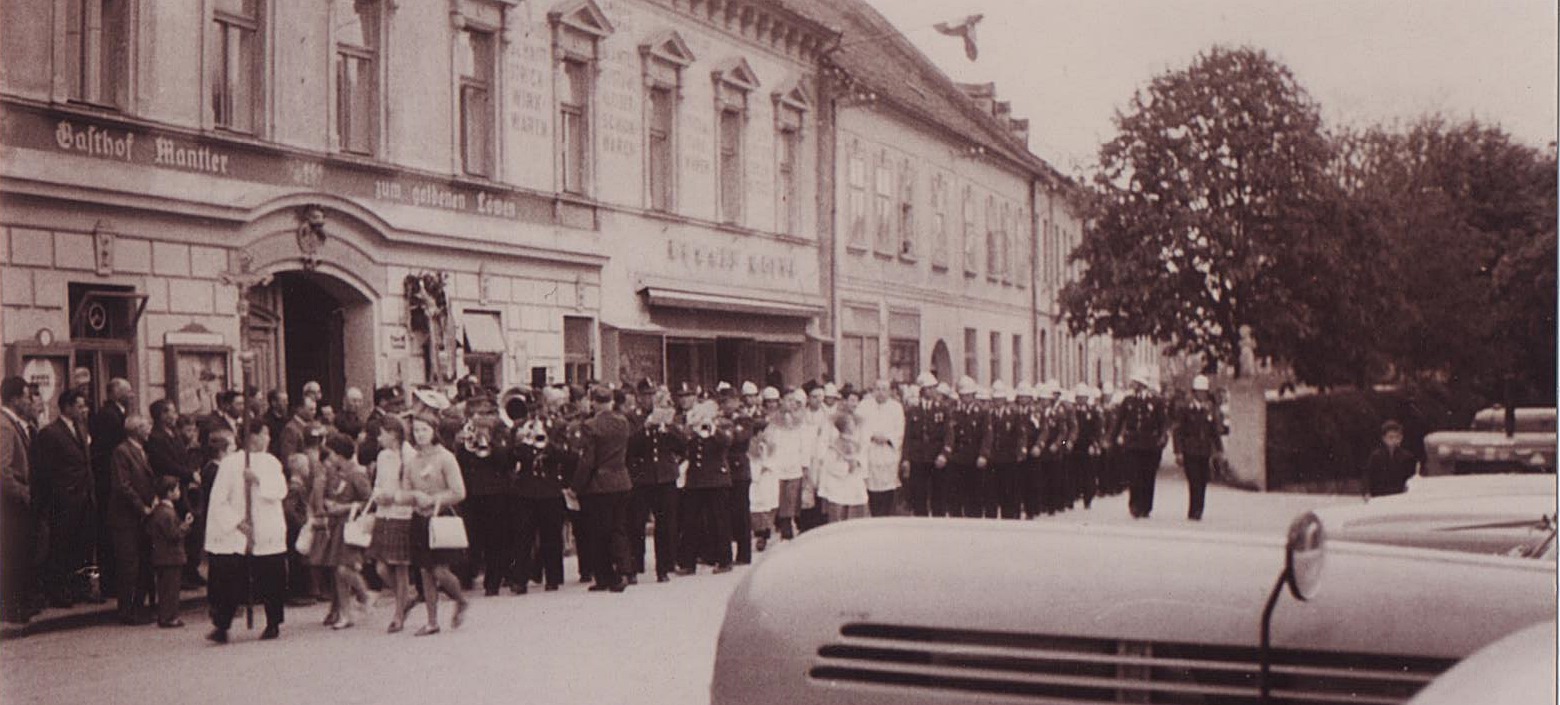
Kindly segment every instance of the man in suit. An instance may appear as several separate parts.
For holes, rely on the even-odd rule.
[[[236,435],[242,418],[242,396],[237,390],[225,390],[217,395],[215,409],[208,415],[202,418],[199,423],[200,431],[200,444],[202,448],[208,447],[211,433],[221,430],[227,431]]]
[[[584,537],[589,544],[587,555],[594,560],[589,569],[596,582],[589,590],[622,592],[625,587],[624,575],[633,574],[627,539],[628,502],[632,484],[626,464],[626,452],[631,429],[628,420],[613,408],[614,398],[612,390],[599,385],[591,391],[591,398],[595,415],[582,425],[582,444],[578,467],[571,485],[580,498],[582,518],[586,529]]]
[[[95,508],[98,530],[95,537],[99,566],[104,584],[114,584],[113,544],[106,520],[106,514],[111,483],[111,458],[114,451],[125,439],[124,422],[134,403],[134,396],[129,382],[122,378],[113,378],[106,384],[106,398],[97,412],[93,414],[89,422],[89,435],[91,463],[94,476],[94,496],[100,500]]]
[[[301,396],[298,402],[293,405],[292,416],[280,430],[279,458],[285,465],[288,459],[303,449],[305,438],[317,412],[317,404],[311,396]]]
[[[200,466],[177,429],[178,414],[173,402],[162,398],[150,406],[153,428],[145,448],[155,478],[172,477],[179,481],[180,496],[175,505],[175,512],[177,517],[192,516],[201,511],[191,503],[191,497],[201,493],[191,491],[199,484],[198,470]],[[195,558],[183,563],[183,583],[190,588],[202,587],[204,583],[198,572],[199,556],[198,543],[190,547],[196,549],[195,553],[187,554]],[[194,531],[186,532],[186,539]]]
[[[48,552],[44,566],[45,594],[51,606],[65,608],[90,597],[81,585],[72,584],[72,575],[90,559],[93,533],[96,529],[94,483],[90,462],[87,422],[90,411],[84,391],[78,387],[63,391],[58,399],[59,417],[40,431],[33,449],[35,463],[34,482],[45,524],[48,528]]]
[[[143,524],[155,506],[154,475],[144,447],[152,432],[152,422],[146,417],[135,413],[127,418],[125,424],[125,439],[111,456],[112,482],[108,501],[107,522],[114,548],[119,617],[122,623],[133,625],[150,623],[150,617],[141,611],[151,588],[151,570],[148,537]]]
[[[34,554],[35,526],[31,466],[33,436],[29,419],[34,417],[33,395],[24,379],[12,376],[0,381],[0,620],[10,623],[26,623],[34,614],[29,599]]]

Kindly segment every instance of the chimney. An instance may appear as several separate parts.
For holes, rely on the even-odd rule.
[[[965,83],[956,84],[982,111],[988,114],[992,114],[995,106],[995,84],[991,82],[977,84]]]
[[[1028,142],[1030,127],[1030,119],[1012,118],[1008,120],[1008,125],[1010,132],[1022,142],[1027,144]]]

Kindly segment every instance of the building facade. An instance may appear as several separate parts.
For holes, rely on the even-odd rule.
[[[564,0],[549,6],[505,0],[283,2],[248,0],[154,3],[147,0],[2,0],[0,4],[0,227],[0,319],[8,374],[24,374],[55,394],[73,369],[88,368],[99,392],[109,377],[128,377],[142,400],[168,396],[186,412],[209,408],[213,391],[237,382],[240,348],[252,352],[251,384],[297,391],[306,380],[319,380],[333,400],[348,386],[442,381],[471,372],[496,389],[537,382],[632,378],[701,382],[770,368],[798,378],[819,366],[818,321],[826,309],[818,252],[828,222],[816,215],[821,132],[814,87],[819,52],[831,30],[768,3]],[[249,316],[237,316],[242,290]]]

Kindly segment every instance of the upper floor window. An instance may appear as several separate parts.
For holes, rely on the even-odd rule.
[[[465,173],[482,176],[492,176],[495,160],[494,126],[495,120],[493,96],[494,86],[496,32],[482,26],[469,24],[456,34],[456,61],[458,78],[462,167]]]
[[[849,149],[847,160],[847,182],[848,192],[847,215],[848,243],[853,247],[864,249],[867,245],[867,182],[865,157],[858,142],[853,141]]]
[[[915,228],[913,208],[915,195],[916,177],[911,161],[907,159],[901,163],[899,171],[898,205],[897,210],[899,241],[899,255],[911,258],[917,254],[917,234]]]
[[[898,223],[893,214],[895,198],[894,169],[886,150],[881,150],[877,158],[874,167],[874,224],[875,230],[874,247],[879,254],[892,255],[896,250],[897,238],[896,234]]]
[[[989,333],[989,382],[994,383],[1000,379],[1002,375],[1002,334],[996,330]]]
[[[558,97],[557,162],[559,170],[558,181],[561,191],[585,195],[591,193],[593,157],[592,139],[593,119],[593,101],[601,40],[611,35],[613,27],[599,7],[590,0],[570,0],[548,14],[554,33],[554,57],[557,62],[555,85]]]
[[[802,231],[802,168],[804,126],[806,113],[811,107],[811,98],[800,82],[796,81],[773,94],[776,124],[776,166],[777,228],[781,233],[795,235]]]
[[[263,9],[261,0],[216,0],[212,15],[213,21],[209,41],[210,90],[213,122],[216,127],[239,132],[258,133],[263,102]]]
[[[931,204],[932,266],[938,269],[946,269],[948,265],[948,238],[947,225],[948,185],[943,174],[937,174],[931,180]]]
[[[361,154],[373,154],[377,148],[379,136],[380,93],[379,60],[381,49],[381,3],[377,0],[336,0],[333,27],[336,32],[336,134],[338,147],[343,151]]]
[[[985,209],[986,249],[986,273],[988,278],[994,280],[999,276],[1000,258],[1000,252],[998,240],[1000,225],[999,216],[994,196],[988,196]]]
[[[675,207],[677,179],[676,139],[677,115],[681,97],[682,71],[696,59],[676,31],[668,31],[641,45],[640,51],[643,58],[646,93],[646,180],[649,208],[670,213]]]
[[[71,100],[119,109],[128,107],[130,24],[129,0],[68,0],[66,4],[66,63],[64,70],[69,82]]]
[[[1027,211],[1024,207],[1019,207],[1017,211],[1013,242],[1014,269],[1013,277],[1017,286],[1023,288],[1027,285],[1031,276],[1030,259],[1031,241]]]
[[[1012,251],[1010,241],[1012,230],[1012,211],[1011,204],[1004,202],[1001,207],[1001,219],[998,226],[999,270],[1000,276],[1004,284],[1011,282]]]
[[[965,186],[962,201],[962,232],[964,248],[964,270],[966,275],[973,276],[979,272],[979,253],[981,239],[976,229],[975,204],[973,192],[971,186]]]
[[[750,93],[760,87],[756,76],[746,61],[741,58],[728,62],[725,68],[713,72],[717,125],[717,163],[719,218],[723,223],[738,224],[743,223],[745,187],[744,145]]]

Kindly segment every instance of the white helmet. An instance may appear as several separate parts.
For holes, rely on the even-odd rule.
[[[752,381],[745,381],[741,387],[741,395],[748,396],[758,395],[760,392],[759,388]]]
[[[921,387],[937,387],[938,381],[935,375],[929,371],[927,371],[922,373],[916,380],[916,384]]]
[[[1209,378],[1204,375],[1199,374],[1193,378],[1191,386],[1193,391],[1208,391],[1210,388]]]

